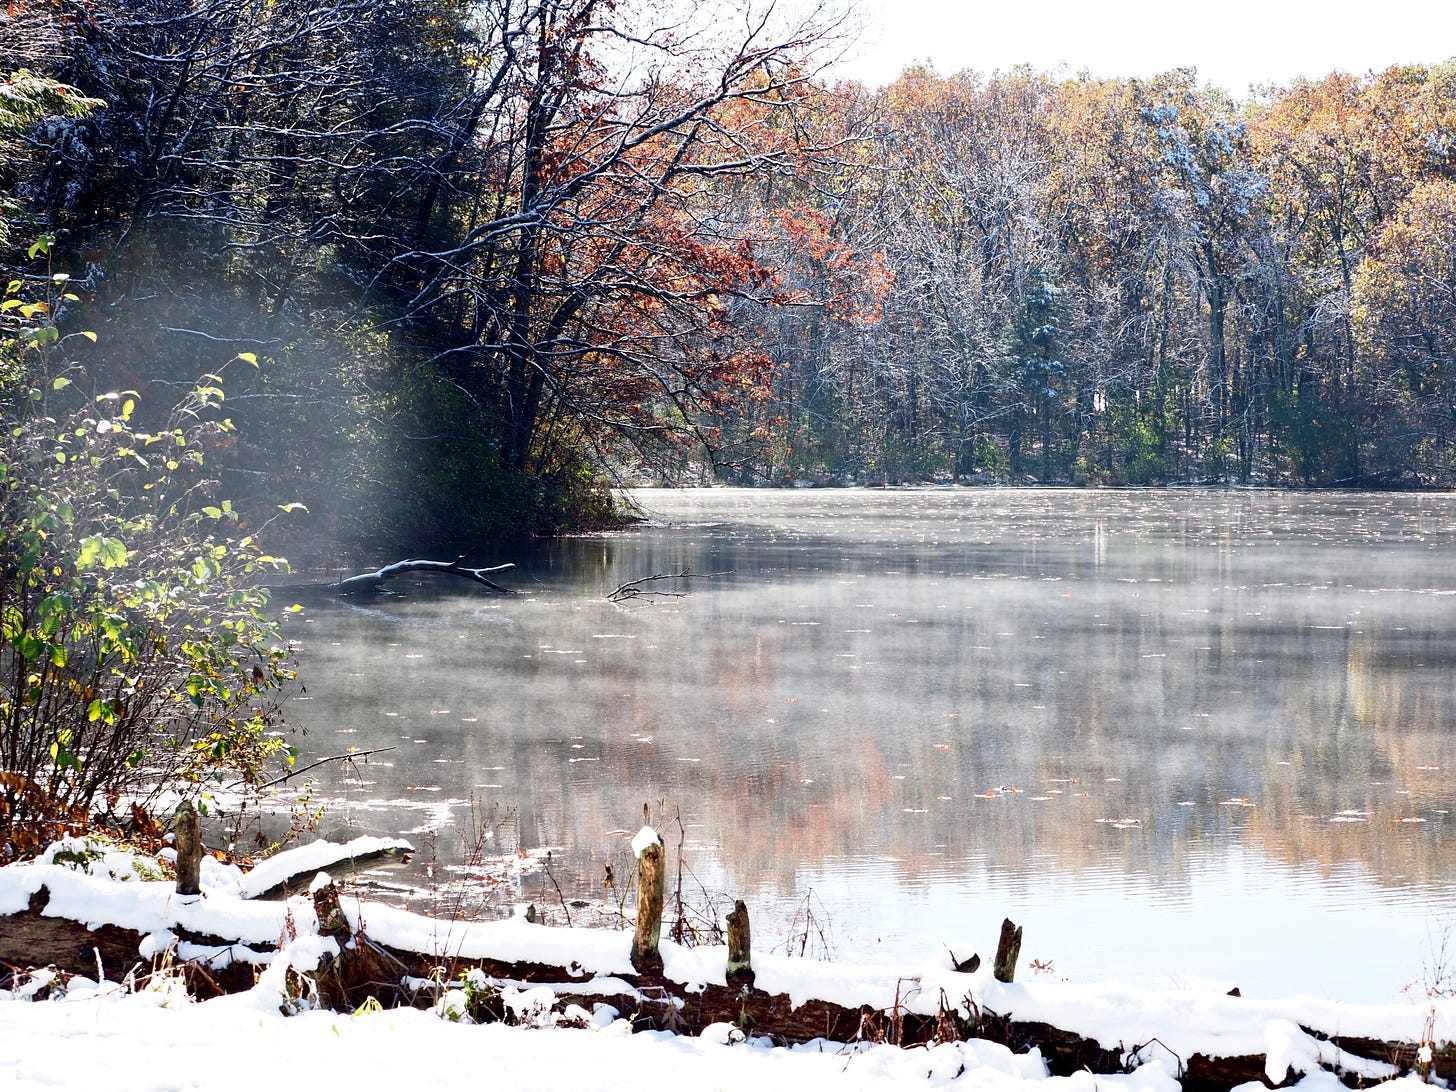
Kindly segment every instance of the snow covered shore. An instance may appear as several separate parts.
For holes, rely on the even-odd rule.
[[[1276,1083],[1292,1070],[1310,1092],[1339,1087],[1333,1069],[1380,1081],[1397,1073],[1383,1058],[1355,1058],[1316,1035],[1441,1045],[1456,1033],[1456,1003],[1425,998],[1395,1005],[1344,1005],[1309,997],[1265,999],[1194,990],[1151,990],[1061,983],[1039,978],[1003,985],[986,970],[960,974],[945,951],[918,967],[828,963],[755,953],[756,989],[793,998],[934,1015],[943,1001],[1056,1026],[1125,1052],[1131,1073],[1050,1077],[1042,1058],[979,1039],[914,1048],[816,1041],[786,1050],[720,1022],[693,1036],[630,1031],[630,1024],[604,1005],[576,1010],[573,1028],[552,1007],[552,986],[504,983],[504,995],[520,1024],[469,1025],[445,996],[430,1010],[307,1011],[287,982],[287,969],[310,970],[338,945],[319,931],[308,895],[267,903],[246,896],[272,881],[269,872],[247,874],[207,859],[201,897],[183,898],[135,854],[62,847],[36,862],[0,868],[0,931],[45,888],[44,916],[120,926],[143,935],[137,956],[144,969],[170,948],[179,958],[253,962],[260,973],[251,990],[198,1003],[189,1000],[176,975],[136,976],[128,983],[22,974],[0,997],[0,1088],[88,1089],[255,1088],[282,1081],[378,1088],[468,1087],[476,1081],[524,1089],[641,1088],[641,1072],[680,1088],[888,1088],[947,1083],[969,1088],[1123,1088],[1171,1092],[1190,1057],[1264,1056],[1267,1075]],[[445,922],[345,897],[344,913],[376,943],[440,957],[570,967],[573,980],[556,988],[576,995],[632,993],[629,932],[546,928],[518,918],[492,923]],[[665,977],[691,990],[725,982],[725,948],[687,948],[663,942]],[[316,843],[261,867],[278,874],[337,858],[339,849]],[[178,933],[237,938],[242,944],[210,947],[178,940]],[[129,968],[106,968],[108,978],[122,977]],[[1390,1086],[1420,1083],[1404,1076]]]

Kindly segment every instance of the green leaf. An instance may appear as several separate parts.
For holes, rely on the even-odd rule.
[[[258,360],[256,354],[251,352],[241,352],[237,354],[237,358],[258,368]]]
[[[308,513],[307,507],[303,504],[299,502],[291,502],[277,507],[283,512],[290,513],[300,510]]]
[[[106,539],[103,544],[102,557],[103,566],[108,569],[123,567],[127,563],[128,552],[124,543],[119,539]]]
[[[57,377],[52,384],[52,390],[61,390],[70,385],[72,381],[64,377]]]

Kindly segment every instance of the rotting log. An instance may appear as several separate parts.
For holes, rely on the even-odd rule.
[[[1003,920],[998,946],[993,966],[994,978],[1003,983],[1011,983],[1014,979],[1015,971],[1021,948],[1023,931],[1021,926],[1016,925],[1008,918]]]
[[[744,901],[740,899],[735,902],[734,910],[727,915],[727,955],[726,980],[730,987],[751,987],[756,979],[751,964],[751,933],[749,916]]]
[[[659,948],[664,901],[666,872],[664,846],[660,837],[654,834],[653,840],[642,848],[638,855],[639,876],[637,918],[630,955],[631,964],[639,973],[650,974],[660,973],[663,966]]]

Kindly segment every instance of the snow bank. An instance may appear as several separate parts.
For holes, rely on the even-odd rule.
[[[988,970],[958,973],[944,956],[919,967],[823,962],[759,952],[752,957],[759,990],[788,995],[796,1006],[812,999],[933,1014],[942,1003],[1047,1023],[1138,1054],[1143,1064],[1130,1075],[1049,1079],[1039,1054],[1017,1055],[991,1043],[972,1042],[909,1050],[821,1043],[771,1050],[728,1025],[715,1025],[696,1038],[627,1033],[611,1012],[579,1013],[584,1029],[461,1027],[425,1011],[281,1016],[287,966],[309,969],[337,946],[317,933],[317,919],[306,894],[276,903],[244,897],[290,875],[393,844],[378,839],[303,847],[247,874],[205,858],[201,897],[182,898],[142,860],[94,843],[62,845],[39,861],[0,869],[0,913],[19,912],[43,885],[51,895],[44,914],[126,927],[145,935],[141,955],[159,954],[183,930],[282,949],[279,954],[179,945],[182,957],[248,958],[266,966],[256,987],[246,993],[193,1005],[164,989],[131,996],[117,987],[73,981],[65,999],[37,1005],[24,999],[31,987],[0,995],[0,1088],[253,1088],[273,1082],[362,1082],[367,1087],[454,1088],[478,1081],[521,1088],[633,1088],[644,1066],[671,1085],[749,1089],[818,1087],[895,1088],[923,1083],[1006,1091],[1033,1083],[1052,1092],[1173,1092],[1179,1060],[1193,1055],[1265,1055],[1270,1079],[1334,1064],[1375,1081],[1393,1072],[1384,1062],[1354,1059],[1305,1031],[1417,1043],[1429,1018],[1439,1043],[1453,1037],[1456,1002],[1443,999],[1387,1005],[1345,1005],[1311,997],[1235,998],[1214,990],[1089,986],[1038,978],[1012,984],[997,983]],[[445,956],[564,967],[573,993],[631,992],[617,975],[631,974],[628,931],[550,928],[517,917],[485,924],[436,920],[387,906],[345,898],[341,905],[353,925],[384,945]],[[666,976],[693,989],[725,983],[726,947],[662,944]],[[546,986],[513,991],[506,1001],[524,1015],[545,1013]],[[1306,1092],[1335,1092],[1335,1078],[1315,1072],[1299,1085]],[[1414,1080],[1390,1084],[1391,1092],[1414,1092]],[[80,1033],[87,1036],[86,1052],[67,1045]],[[221,1063],[222,1058],[247,1058],[246,1066]]]

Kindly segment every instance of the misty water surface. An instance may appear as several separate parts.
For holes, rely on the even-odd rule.
[[[1385,999],[1433,972],[1441,936],[1456,917],[1452,710],[1456,660],[1456,499],[1450,496],[944,489],[909,491],[643,491],[635,495],[653,524],[627,533],[555,542],[518,561],[513,599],[487,598],[463,582],[400,583],[405,597],[307,611],[288,631],[300,644],[308,696],[288,709],[306,758],[353,748],[394,747],[365,764],[319,770],[328,832],[405,833],[425,849],[401,883],[421,910],[467,852],[468,828],[494,813],[499,850],[551,848],[551,875],[567,898],[600,898],[607,864],[621,878],[644,801],[683,824],[662,824],[671,850],[682,836],[698,889],[749,899],[757,945],[771,947],[802,928],[807,905],[839,958],[925,961],[945,949],[989,956],[1003,915],[1025,924],[1023,959],[1051,962],[1056,979],[1214,980],[1256,994],[1322,992],[1349,999]],[[603,596],[623,581],[680,570],[715,576],[678,587],[691,595],[613,606]],[[541,872],[483,893],[501,911],[520,898],[556,909],[556,891]]]

